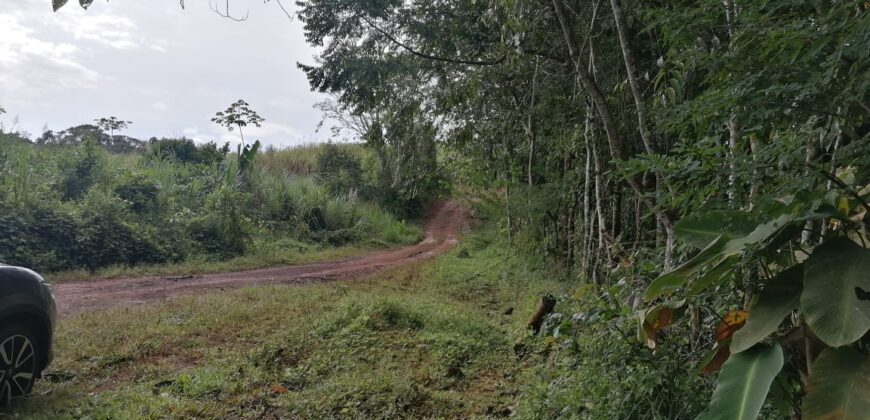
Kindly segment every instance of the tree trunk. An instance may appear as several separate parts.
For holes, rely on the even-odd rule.
[[[597,215],[598,233],[598,255],[606,255],[606,244],[605,240],[606,236],[606,222],[602,204],[604,201],[604,189],[602,177],[602,169],[599,156],[595,142],[593,140],[592,145],[595,181],[595,203]]]
[[[658,153],[657,148],[647,125],[646,108],[643,98],[640,83],[640,78],[637,67],[634,51],[631,45],[625,21],[625,17],[622,9],[619,0],[610,0],[620,45],[635,106],[638,123],[638,127],[644,147],[647,153],[651,154]],[[675,239],[675,235],[672,228],[673,222],[672,217],[665,211],[658,211],[660,214],[658,218],[663,225],[666,236],[665,269],[669,269],[673,266]],[[656,176],[657,181],[656,187],[661,188],[663,184],[662,176]]]
[[[579,81],[591,99],[601,120],[601,124],[606,134],[611,155],[616,159],[625,161],[629,158],[624,142],[618,133],[614,119],[608,106],[606,98],[586,68],[581,62],[579,55],[579,50],[572,36],[570,26],[566,16],[562,0],[553,0],[554,11],[557,17],[573,64]],[[636,175],[628,179],[629,184],[638,196],[642,200],[652,209],[657,208],[655,201],[646,195],[641,181]],[[671,226],[674,221],[672,216],[666,211],[659,211],[662,221]]]
[[[534,186],[533,165],[534,161],[536,137],[534,129],[534,110],[536,101],[537,89],[537,81],[539,69],[539,60],[536,56],[535,65],[535,70],[533,74],[532,82],[530,103],[527,114],[526,130],[529,146],[529,150],[527,166],[528,186]]]
[[[815,161],[817,153],[813,138],[808,136],[806,142],[805,164],[806,166],[805,175],[808,179],[812,176],[810,165]],[[801,234],[801,245],[808,245],[815,230],[816,224],[811,220],[806,222],[804,229]]]
[[[757,178],[758,171],[756,168],[753,172],[753,177],[750,188],[748,210],[752,211],[758,194],[759,182]],[[758,143],[758,138],[754,135],[750,135],[749,138],[750,150],[752,157],[753,162],[756,162],[758,153],[760,152],[760,146]]]
[[[613,237],[616,238],[620,236],[622,223],[622,210],[623,190],[620,184],[614,186],[615,190],[613,194],[613,208],[611,228],[610,231]]]
[[[729,135],[728,145],[729,177],[729,181],[728,198],[730,206],[733,208],[739,207],[738,201],[737,168],[738,143],[741,132],[741,128],[736,114],[733,110],[727,124]],[[725,12],[727,30],[729,37],[729,48],[730,50],[735,31],[734,25],[735,9],[733,0],[723,0]]]
[[[586,154],[586,158],[584,174],[583,206],[582,227],[583,225],[583,245],[582,270],[585,275],[589,275],[589,258],[590,258],[588,245],[590,241],[591,225],[592,224],[591,217],[590,201],[591,187],[591,157],[592,155],[590,143],[592,125],[591,118],[591,105],[587,107],[584,132]]]
[[[642,90],[640,84],[640,77],[638,73],[634,51],[630,43],[624,15],[619,0],[610,0],[611,4],[618,36],[630,86],[635,105],[636,113],[638,121],[638,127],[644,147],[647,153],[652,154],[656,153],[656,147],[647,125],[646,109],[642,94]]]
[[[728,148],[729,174],[729,179],[728,200],[732,208],[738,206],[737,175],[737,165],[738,143],[740,132],[740,127],[736,116],[733,112],[727,124],[729,133]]]

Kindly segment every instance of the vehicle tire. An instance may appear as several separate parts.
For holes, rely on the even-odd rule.
[[[14,398],[29,394],[40,371],[38,356],[40,352],[40,344],[36,338],[38,336],[26,325],[14,325],[0,326],[0,406],[5,406]]]

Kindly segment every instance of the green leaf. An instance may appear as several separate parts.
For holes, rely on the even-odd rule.
[[[705,248],[720,235],[725,235],[733,238],[746,236],[758,226],[758,222],[748,213],[733,211],[710,211],[691,214],[674,225],[674,231],[680,239],[700,249]]]
[[[747,420],[757,418],[768,393],[771,384],[783,365],[783,355],[781,347],[777,344],[771,345],[759,344],[746,351],[732,355],[724,365],[720,374],[709,407],[696,418],[699,419],[734,420]]]
[[[721,235],[714,240],[697,255],[676,269],[657,278],[650,284],[644,296],[647,301],[663,295],[671,294],[686,284],[690,278],[709,266],[713,266],[709,273],[713,274],[698,279],[698,283],[691,289],[690,293],[695,294],[702,292],[705,288],[724,278],[739,260],[733,257],[739,256],[748,246],[770,241],[772,237],[777,239],[777,234],[790,227],[793,219],[790,215],[783,215],[772,221],[759,225],[748,234],[739,238],[731,239],[726,235]]]
[[[809,381],[808,391],[803,403],[802,411],[804,420],[824,419],[829,420],[866,419],[870,411],[870,358],[849,347],[836,349],[830,348],[823,351],[813,365]]]
[[[818,246],[806,262],[804,282],[804,289],[801,295],[801,308],[805,315],[807,323],[821,340],[830,346],[837,347],[854,342],[870,330],[870,301],[858,299],[856,289],[870,290],[870,251],[859,246],[847,238],[837,238]]]
[[[792,215],[781,215],[775,220],[759,225],[751,232],[745,236],[728,241],[722,251],[728,255],[739,255],[747,246],[762,243],[776,238],[778,233],[787,228],[793,223],[794,219]]]
[[[720,283],[727,278],[727,276],[733,272],[738,262],[740,262],[740,257],[736,255],[730,255],[719,259],[711,268],[693,280],[689,285],[687,292],[688,295],[698,295],[713,285]]]
[[[689,277],[712,261],[716,260],[720,255],[726,243],[726,239],[723,235],[713,241],[708,246],[697,255],[676,269],[661,276],[655,279],[646,290],[644,297],[647,301],[663,295],[672,293],[684,285],[689,279]]]
[[[748,349],[776,331],[784,318],[791,312],[800,306],[800,298],[803,282],[803,265],[799,264],[775,276],[769,280],[750,309],[746,324],[734,334],[733,341],[731,347],[732,352],[738,353]]]
[[[66,4],[68,0],[52,0],[52,5],[53,9],[55,12],[65,5]]]

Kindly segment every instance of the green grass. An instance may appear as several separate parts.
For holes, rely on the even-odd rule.
[[[514,379],[524,366],[514,352],[514,343],[526,335],[524,325],[541,292],[556,292],[564,288],[560,283],[536,280],[547,277],[529,270],[521,260],[505,259],[506,250],[490,230],[468,236],[452,251],[436,259],[382,274],[369,280],[290,287],[251,288],[177,299],[159,304],[85,313],[60,321],[55,346],[57,358],[49,370],[53,379],[40,381],[33,396],[17,403],[9,414],[41,418],[154,418],[177,417],[220,418],[462,418],[510,413],[521,391]]]
[[[86,270],[72,270],[45,274],[44,276],[49,282],[56,283],[155,275],[182,275],[227,272],[287,265],[305,264],[357,256],[374,250],[384,248],[383,244],[375,243],[337,247],[304,243],[287,239],[271,243],[268,249],[258,251],[252,254],[221,261],[202,259],[193,259],[177,263],[130,266],[117,265],[99,269],[94,272]]]
[[[280,169],[298,175],[308,175],[313,174],[317,166],[317,161],[326,144],[324,143],[312,143],[291,147],[293,148],[277,149],[267,148],[266,152],[263,156],[258,158],[264,166],[272,170]],[[356,143],[339,143],[338,146],[349,151],[355,156],[363,160],[366,158],[367,152],[364,145]]]

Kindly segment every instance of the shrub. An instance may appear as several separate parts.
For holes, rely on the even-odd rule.
[[[87,138],[81,146],[75,148],[71,159],[64,160],[61,165],[61,174],[60,187],[62,199],[66,201],[80,199],[96,181],[100,174],[104,158],[103,153],[96,141],[92,138]]]
[[[327,144],[323,149],[317,160],[317,168],[315,174],[317,181],[326,187],[332,195],[342,195],[351,193],[359,190],[362,185],[362,170],[360,160],[349,151],[333,144]]]
[[[420,234],[416,229],[403,225],[376,205],[365,201],[335,196],[311,177],[294,176],[280,165],[301,157],[312,166],[316,156],[325,146],[311,146],[298,150],[247,151],[241,159],[225,159],[226,148],[220,149],[212,143],[198,146],[188,139],[153,140],[146,154],[111,154],[104,151],[91,139],[76,145],[34,144],[16,136],[0,135],[0,262],[25,266],[45,272],[178,261],[191,257],[214,259],[232,258],[250,252],[255,243],[266,252],[275,252],[285,243],[344,245],[361,241],[397,243],[410,242]],[[364,152],[360,147],[341,146],[356,159]]]
[[[659,342],[654,351],[637,341],[635,332],[636,320],[629,310],[618,303],[626,300],[631,291],[615,286],[597,296],[590,292],[575,292],[584,296],[548,319],[543,328],[548,338],[542,342],[536,339],[534,346],[547,348],[541,352],[548,356],[527,374],[527,394],[518,416],[530,418],[574,418],[607,419],[649,418],[660,419],[693,418],[703,409],[712,387],[712,379],[699,374],[697,367],[688,362],[689,347],[683,331],[673,331]]]
[[[92,189],[85,198],[81,216],[81,225],[77,240],[80,245],[80,265],[92,270],[109,265],[134,265],[144,263],[165,263],[169,258],[153,238],[146,234],[142,228],[126,220],[129,214],[127,203],[112,195],[103,194]]]
[[[211,254],[226,258],[234,256],[243,255],[251,243],[251,237],[249,223],[243,214],[243,210],[248,196],[235,188],[235,186],[226,184],[221,186],[209,195],[206,200],[206,207],[208,214],[193,221],[188,227],[188,232],[192,239],[199,243],[202,249]]]
[[[229,144],[227,143],[219,149],[214,142],[211,142],[197,146],[193,140],[185,138],[177,139],[160,139],[152,138],[149,142],[149,150],[148,154],[153,158],[160,160],[175,160],[186,163],[211,165],[222,161],[225,157],[229,150]]]
[[[40,206],[29,209],[17,210],[10,208],[3,208],[0,217],[0,261],[11,264],[30,267],[40,271],[49,271],[58,270],[77,265],[79,250],[76,240],[78,225],[72,216],[60,210]]]
[[[131,178],[116,186],[114,190],[115,194],[121,199],[130,203],[130,208],[133,212],[140,213],[144,213],[156,207],[159,189],[159,185],[153,180],[145,176],[139,175]]]

